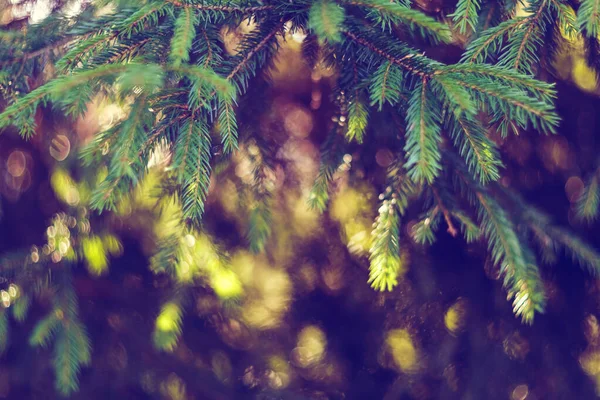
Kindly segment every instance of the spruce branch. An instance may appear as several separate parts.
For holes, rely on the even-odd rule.
[[[600,200],[600,185],[598,181],[598,171],[595,171],[589,179],[583,191],[577,201],[577,206],[576,211],[579,217],[589,222],[595,220],[598,216]]]
[[[181,130],[181,134],[177,139],[175,146],[172,165],[170,169],[178,172],[176,175],[179,182],[183,185],[182,189],[181,198],[184,218],[200,219],[204,211],[204,202],[207,196],[210,179],[211,138],[206,122],[199,118],[188,118],[182,125]]]
[[[381,110],[384,104],[389,103],[390,105],[394,105],[399,101],[403,87],[403,73],[400,69],[390,61],[386,61],[381,64],[371,79],[371,83],[369,87],[370,97],[370,105],[372,106],[377,105],[379,110]]]
[[[173,36],[171,40],[171,50],[169,57],[172,65],[176,67],[188,62],[190,57],[189,53],[196,34],[196,27],[198,23],[198,19],[197,16],[193,10],[189,8],[183,8],[175,22],[175,28]]]
[[[518,30],[512,32],[508,38],[507,49],[503,53],[499,60],[499,64],[510,66],[516,70],[531,73],[533,64],[539,61],[537,50],[543,45],[543,34],[549,21],[547,0],[537,0],[530,3],[526,10],[532,13],[522,25],[520,25]]]
[[[345,4],[356,6],[370,10],[369,16],[373,18],[376,24],[387,30],[391,29],[392,25],[402,24],[409,27],[410,31],[417,31],[421,36],[431,40],[434,43],[447,43],[451,41],[451,34],[450,30],[446,24],[441,23],[421,12],[410,8],[405,5],[385,0],[344,0]]]
[[[480,122],[471,117],[463,116],[458,117],[448,114],[446,121],[446,125],[454,144],[458,149],[460,154],[465,160],[470,172],[475,174],[479,179],[482,184],[499,179],[500,175],[499,169],[503,165],[497,147],[493,141],[489,139]]]
[[[588,37],[597,38],[600,33],[600,0],[583,0],[578,8],[577,17],[577,28]]]
[[[138,33],[143,30],[146,25],[156,25],[161,17],[165,15],[169,7],[169,3],[164,1],[151,1],[143,6],[117,25],[116,30],[119,31],[119,34],[130,38],[133,34]]]
[[[478,214],[483,232],[488,241],[488,247],[491,252],[492,259],[495,264],[500,266],[500,270],[504,278],[504,284],[509,293],[509,298],[514,298],[513,304],[515,316],[521,316],[524,322],[532,323],[535,312],[543,312],[545,303],[544,292],[538,269],[524,251],[523,247],[511,223],[502,209],[493,199],[479,190],[476,194],[479,204]]]
[[[477,224],[467,215],[460,211],[454,210],[452,212],[452,216],[458,220],[460,224],[463,234],[467,243],[471,243],[479,239],[481,235],[481,230],[478,224]]]
[[[440,218],[439,207],[435,206],[421,217],[421,219],[412,227],[411,234],[416,243],[421,244],[433,244],[436,238],[435,233],[438,227]]]
[[[440,114],[441,106],[429,89],[427,79],[423,77],[421,82],[417,84],[410,99],[406,117],[406,143],[404,149],[408,157],[405,166],[409,173],[410,178],[416,183],[426,182],[432,183],[441,170],[439,145],[441,141],[440,123],[442,118]]]
[[[218,121],[217,127],[220,134],[223,147],[225,154],[229,154],[238,149],[238,126],[235,111],[233,107],[233,101],[226,99],[219,102]]]
[[[349,31],[343,31],[344,35],[356,43],[367,48],[369,50],[383,58],[418,76],[430,76],[431,72],[426,70],[422,70],[417,66],[410,63],[407,61],[413,58],[420,58],[415,54],[405,50],[400,57],[395,56],[387,52],[370,41],[364,38],[358,36],[354,33]]]
[[[528,17],[515,17],[505,21],[494,27],[486,29],[479,37],[471,42],[467,47],[462,57],[462,62],[476,63],[482,63],[486,61],[491,54],[494,54],[502,48],[505,36],[528,21]]]
[[[249,186],[250,196],[250,206],[248,223],[248,227],[246,235],[251,251],[258,253],[262,252],[265,248],[272,231],[272,220],[273,194],[275,187],[275,177],[274,166],[269,157],[272,153],[272,149],[268,147],[266,142],[259,140],[252,140],[247,149],[247,154],[251,167],[251,180]]]
[[[320,0],[315,2],[314,2],[310,9],[309,14],[308,26],[317,36],[322,41],[327,41],[330,43],[337,43],[341,41],[340,28],[343,23],[345,16],[344,9],[335,3],[327,0]]]
[[[401,268],[400,247],[399,242],[400,222],[400,218],[395,199],[384,199],[382,202],[378,212],[379,214],[375,221],[375,227],[371,235],[372,239],[372,243],[369,251],[370,255],[370,263],[368,283],[375,289],[379,291],[391,291],[398,283],[398,275]]]
[[[452,221],[452,216],[450,212],[446,206],[441,196],[440,195],[439,190],[436,185],[432,185],[431,188],[434,197],[437,204],[437,208],[441,211],[444,217],[448,230],[451,236],[456,237],[458,231],[455,227]]]
[[[320,164],[318,173],[309,195],[308,204],[311,209],[315,209],[320,212],[324,212],[327,206],[329,199],[329,191],[330,185],[334,178],[335,173],[343,163],[344,149],[343,142],[340,137],[340,132],[339,125],[335,125],[331,130],[326,139],[321,146]]]
[[[355,98],[348,106],[348,128],[346,132],[346,137],[347,141],[355,141],[359,144],[363,142],[364,137],[368,123],[369,113],[368,108],[362,100],[356,95]]]
[[[453,20],[461,34],[466,34],[468,30],[473,32],[476,30],[477,24],[479,17],[480,2],[477,0],[459,0],[456,6],[456,9],[454,13],[449,15]]]
[[[194,8],[204,11],[213,11],[233,13],[241,13],[247,15],[265,11],[270,11],[275,9],[275,6],[271,5],[249,6],[245,7],[233,5],[209,4],[188,3],[176,0],[164,0],[167,2],[172,4],[177,7]]]

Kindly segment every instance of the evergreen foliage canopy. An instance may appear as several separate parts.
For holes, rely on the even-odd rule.
[[[498,183],[503,167],[500,150],[492,137],[527,130],[553,135],[560,121],[554,107],[554,84],[536,79],[546,43],[551,50],[561,45],[561,32],[584,36],[592,59],[599,56],[600,15],[597,0],[584,0],[574,12],[570,3],[562,0],[531,0],[520,15],[512,0],[459,0],[453,13],[436,19],[403,0],[230,0],[139,0],[122,2],[89,2],[77,17],[57,13],[24,31],[0,31],[0,86],[8,105],[0,115],[0,128],[16,127],[25,139],[35,135],[35,111],[47,103],[73,117],[82,116],[94,94],[100,93],[126,106],[127,116],[96,136],[81,152],[82,163],[107,170],[89,194],[89,207],[100,212],[113,209],[149,175],[149,162],[158,149],[166,147],[172,153],[166,173],[171,179],[160,196],[161,226],[158,248],[150,263],[153,271],[164,271],[186,283],[196,277],[210,280],[225,268],[226,257],[199,231],[215,165],[227,164],[241,147],[251,149],[252,179],[248,195],[253,205],[248,224],[247,240],[252,251],[263,252],[270,237],[272,174],[270,147],[258,135],[238,123],[243,98],[257,76],[266,76],[287,33],[301,31],[307,34],[302,48],[308,65],[323,64],[337,71],[332,101],[338,117],[321,149],[321,164],[308,204],[322,212],[327,208],[332,183],[350,148],[360,153],[362,144],[374,139],[373,121],[390,115],[395,123],[395,159],[389,166],[371,239],[369,283],[379,291],[394,289],[401,266],[401,223],[410,205],[422,205],[422,216],[410,233],[419,244],[433,243],[442,220],[451,236],[462,234],[467,242],[485,239],[491,260],[498,266],[516,315],[528,322],[545,307],[545,295],[533,245],[538,245],[544,258],[562,248],[593,273],[600,271],[600,254]],[[68,279],[57,284],[62,288],[53,312],[36,325],[30,344],[44,346],[55,341],[57,386],[67,394],[76,388],[76,372],[90,361],[89,340],[78,318],[76,301]],[[157,347],[171,352],[180,336],[186,288],[178,288],[157,317],[154,341]],[[455,43],[457,34],[468,37],[460,62],[447,65],[427,56],[423,47]],[[598,216],[600,188],[596,171],[580,199],[579,214],[588,220]],[[234,55],[226,53],[221,32],[251,21],[257,26],[242,37]],[[25,77],[39,73],[50,64],[54,71],[46,82],[36,87]],[[102,253],[100,238],[82,242],[80,254]],[[210,252],[195,260],[189,241],[209,243]],[[6,346],[7,312],[0,314],[0,350]],[[107,260],[93,256],[88,269],[101,275]],[[29,299],[25,297],[14,310],[16,320],[23,320]],[[189,269],[189,264],[210,266],[201,272]]]

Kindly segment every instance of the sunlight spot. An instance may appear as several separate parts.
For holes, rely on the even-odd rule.
[[[320,362],[324,356],[327,344],[327,340],[324,332],[320,328],[311,325],[302,329],[298,336],[297,346],[292,353],[292,357],[299,366],[305,368]]]
[[[388,348],[392,355],[395,364],[404,372],[409,372],[415,370],[417,359],[417,352],[410,335],[406,329],[394,329],[387,333],[385,341]]]
[[[6,162],[8,171],[10,175],[17,178],[22,176],[26,169],[26,158],[25,154],[21,151],[15,149],[8,157]]]
[[[529,393],[529,389],[527,385],[523,384],[516,386],[511,395],[511,400],[525,400],[527,397]]]
[[[449,332],[454,335],[458,333],[464,329],[466,322],[467,310],[468,304],[466,300],[460,297],[448,310],[445,315],[444,320],[445,325]]]

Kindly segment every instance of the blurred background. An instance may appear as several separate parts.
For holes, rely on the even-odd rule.
[[[256,150],[251,142],[241,148],[233,168],[218,172],[213,180],[206,215],[206,229],[225,247],[236,279],[224,274],[197,296],[184,318],[183,338],[172,354],[160,353],[153,347],[152,332],[168,283],[147,268],[161,220],[153,211],[150,196],[142,189],[96,222],[113,232],[122,244],[105,275],[95,278],[83,271],[76,276],[75,287],[80,299],[80,314],[93,340],[92,365],[82,371],[76,399],[503,399],[515,400],[592,399],[600,395],[600,283],[566,258],[542,270],[549,299],[546,313],[528,327],[514,317],[496,270],[486,261],[484,243],[468,246],[444,233],[432,248],[403,242],[404,268],[399,286],[392,293],[378,294],[367,285],[368,236],[377,207],[377,188],[392,157],[384,141],[372,140],[370,160],[348,153],[328,212],[320,215],[306,208],[306,197],[319,167],[319,146],[327,132],[331,70],[309,68],[300,60],[301,33],[286,38],[268,84],[256,84],[248,95],[257,104],[238,119],[256,127],[278,147],[270,174],[273,197],[273,235],[264,254],[248,253],[243,235],[247,209],[240,187],[250,175]],[[502,140],[505,184],[524,192],[526,198],[600,249],[599,229],[576,222],[571,206],[583,189],[585,177],[596,165],[598,145],[594,136],[600,125],[600,90],[595,73],[585,65],[583,51],[573,38],[573,46],[557,55],[553,66],[559,95],[556,103],[562,119],[559,135],[543,136],[531,131]],[[74,184],[84,173],[77,164],[77,151],[102,127],[119,118],[120,108],[97,97],[85,117],[73,123],[46,109],[38,111],[38,133],[27,143],[11,130],[0,136],[0,252],[41,251],[52,216],[79,203],[85,189]],[[47,311],[42,304],[32,308],[31,317],[11,330],[11,347],[0,360],[0,399],[52,399],[55,395],[50,351],[30,348],[27,338],[36,318]],[[37,7],[19,5],[18,1],[0,0],[0,24],[5,26],[30,22],[48,15],[50,2],[39,1]],[[217,295],[240,291],[244,294],[234,305],[219,300]],[[224,32],[229,51],[234,52],[237,32]],[[452,63],[461,53],[431,55]],[[151,175],[142,188],[152,187],[160,177]],[[158,166],[170,155],[155,154]],[[436,13],[444,4],[427,4]],[[407,220],[402,227],[408,231],[414,222]]]

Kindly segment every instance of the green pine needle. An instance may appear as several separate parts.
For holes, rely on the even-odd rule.
[[[12,307],[12,313],[15,320],[19,322],[23,322],[26,318],[30,305],[30,297],[26,294],[21,294]]]
[[[577,26],[580,31],[585,33],[588,37],[597,38],[600,33],[600,0],[583,0],[578,8],[577,17]]]
[[[56,333],[60,328],[60,320],[57,315],[63,312],[53,311],[47,316],[38,322],[35,327],[30,337],[29,342],[31,346],[36,346],[47,347],[50,343]]]
[[[453,18],[453,21],[456,25],[460,34],[466,34],[468,31],[475,32],[479,15],[480,3],[478,0],[459,0],[456,6],[455,12],[449,16]]]
[[[482,184],[497,180],[500,176],[499,169],[503,165],[497,147],[493,141],[489,139],[480,123],[468,117],[457,117],[450,116],[447,124],[455,145],[459,150],[460,155],[465,159],[470,172],[475,174],[479,179]]]
[[[238,149],[238,126],[235,111],[231,100],[222,100],[219,104],[218,125],[217,125],[223,146],[224,153],[228,154]]]
[[[375,290],[382,291],[391,291],[398,283],[398,276],[401,268],[400,247],[399,243],[400,221],[399,211],[396,206],[396,200],[383,200],[379,210],[379,214],[375,221],[375,228],[371,235],[372,239],[372,243],[369,251],[370,257],[369,277],[368,281]]]
[[[170,60],[174,66],[178,66],[189,61],[189,53],[196,34],[196,27],[198,23],[197,15],[192,8],[186,7],[181,10],[178,17],[175,22],[175,28],[173,36],[171,40],[171,51],[169,55]]]
[[[401,69],[389,61],[386,61],[381,64],[371,79],[371,84],[369,88],[370,96],[370,105],[372,106],[377,105],[379,110],[381,110],[384,104],[394,105],[398,102],[403,91],[403,73]]]
[[[355,141],[359,144],[363,142],[364,137],[368,121],[369,114],[368,109],[362,101],[356,98],[348,107],[348,128],[346,132],[346,137],[347,141]]]
[[[439,225],[440,219],[440,213],[436,207],[425,214],[424,218],[420,219],[417,223],[413,225],[411,233],[413,238],[417,244],[426,244],[430,245],[434,243],[436,238],[435,233]]]
[[[408,158],[405,167],[409,172],[410,178],[416,183],[426,182],[432,183],[441,170],[441,154],[438,146],[441,141],[440,122],[440,114],[441,106],[429,89],[427,80],[423,78],[416,86],[410,99],[406,117],[406,142],[405,149]]]
[[[321,41],[327,41],[331,43],[337,43],[341,41],[341,37],[340,28],[344,21],[345,15],[344,9],[333,2],[326,0],[321,0],[313,3],[310,9],[308,27],[318,36]]]
[[[577,201],[577,206],[576,211],[578,216],[583,219],[588,221],[592,221],[596,219],[599,211],[600,195],[600,187],[597,176],[595,172],[588,181],[586,186]]]

